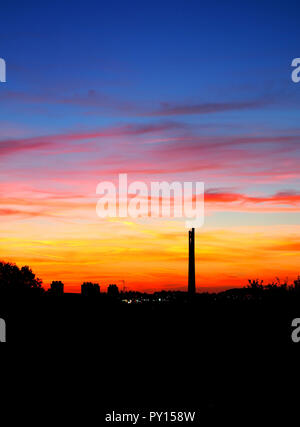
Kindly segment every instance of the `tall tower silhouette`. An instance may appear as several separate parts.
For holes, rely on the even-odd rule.
[[[193,227],[189,232],[189,261],[188,282],[188,293],[191,295],[195,294],[195,230]]]

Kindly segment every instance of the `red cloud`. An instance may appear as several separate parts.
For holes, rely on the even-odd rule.
[[[288,190],[284,192],[278,192],[273,195],[269,196],[252,196],[240,193],[236,193],[223,191],[224,192],[213,189],[211,189],[206,191],[205,196],[205,202],[212,203],[233,203],[238,202],[241,204],[260,204],[264,203],[276,205],[286,205],[295,206],[300,204],[300,193],[292,190]]]

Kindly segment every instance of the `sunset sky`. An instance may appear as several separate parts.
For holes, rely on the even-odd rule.
[[[291,283],[300,273],[300,85],[291,81],[292,59],[300,56],[299,2],[253,1],[249,2],[219,1],[88,1],[82,2],[7,2],[1,6],[0,55],[7,62],[7,83],[0,83],[0,231],[0,259],[31,267],[47,287],[54,280],[64,281],[66,291],[79,291],[82,281],[98,282],[104,291],[109,283],[135,290],[186,289],[188,242],[184,219],[124,218],[101,219],[96,215],[97,185],[100,181],[118,182],[118,173],[128,173],[128,181],[203,181],[205,185],[205,226],[196,232],[196,283],[198,291],[246,285],[248,278],[260,278],[267,282],[288,277]]]

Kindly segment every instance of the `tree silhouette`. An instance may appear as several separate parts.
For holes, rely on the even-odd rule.
[[[260,283],[258,279],[252,280],[248,279],[249,284],[248,287],[249,288],[256,291],[257,290],[262,290],[263,288],[263,280],[261,280]]]
[[[6,294],[15,296],[19,295],[30,294],[30,295],[35,294],[40,295],[45,291],[42,287],[42,280],[36,277],[36,276],[28,266],[24,266],[20,268],[16,265],[12,263],[6,263],[0,260],[0,292]]]

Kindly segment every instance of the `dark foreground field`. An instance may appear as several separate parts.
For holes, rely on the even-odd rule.
[[[68,407],[70,417],[84,415],[87,421],[93,415],[100,424],[104,413],[110,408],[114,409],[161,408],[165,410],[172,408],[200,409],[202,422],[241,420],[262,418],[269,421],[282,415],[287,420],[297,412],[298,395],[293,389],[298,382],[299,360],[298,344],[291,341],[292,319],[300,316],[300,305],[296,301],[257,302],[204,304],[197,303],[150,305],[128,305],[75,296],[1,300],[0,315],[7,320],[7,342],[4,353],[19,357],[19,364],[14,362],[13,369],[18,370],[24,360],[29,360],[28,371],[22,370],[21,375],[29,376],[26,381],[41,380],[41,388],[36,390],[36,399],[42,398],[43,404]],[[55,386],[50,402],[42,390],[51,391],[52,380]]]

